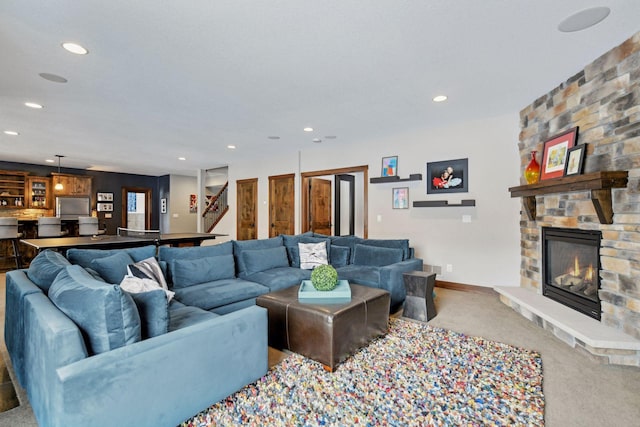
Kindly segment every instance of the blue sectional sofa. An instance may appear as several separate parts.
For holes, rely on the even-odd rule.
[[[310,277],[310,270],[300,268],[300,244],[323,244],[328,262],[335,266],[341,279],[390,291],[392,311],[401,306],[405,297],[402,272],[422,269],[422,260],[414,258],[408,240],[385,240],[363,239],[354,236],[330,237],[307,233],[259,240],[226,242],[219,245],[181,248],[152,246],[118,250],[69,249],[65,257],[54,251],[44,251],[34,259],[28,269],[10,271],[6,276],[5,340],[18,382],[26,391],[40,426],[105,425],[175,425],[265,375],[268,362],[266,310],[255,305],[256,296],[295,285]],[[130,293],[119,285],[131,268],[150,259],[156,263],[174,296],[168,303],[168,292],[159,287],[149,291]]]

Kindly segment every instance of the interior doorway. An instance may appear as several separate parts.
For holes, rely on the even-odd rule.
[[[152,190],[149,188],[135,187],[122,187],[122,205],[121,226],[125,228],[137,230],[147,230],[151,229],[151,212]]]
[[[355,235],[355,176],[348,174],[335,175],[335,186],[334,227],[334,234],[338,236],[341,235]]]
[[[334,177],[338,175],[350,174],[354,176],[354,194],[359,193],[355,199],[354,204],[354,232],[349,234],[354,234],[364,238],[368,238],[368,166],[358,166],[308,172],[301,173],[301,232],[310,231],[312,219],[310,216],[311,211],[309,193],[312,178],[321,177]],[[341,224],[340,234],[344,234]],[[343,208],[341,202],[337,201],[341,204],[341,212]],[[338,177],[334,180],[338,181]]]

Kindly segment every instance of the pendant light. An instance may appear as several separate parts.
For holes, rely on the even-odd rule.
[[[61,160],[62,157],[66,157],[63,155],[56,154],[55,156],[58,158],[58,174],[60,174],[61,170],[60,166]],[[64,188],[63,184],[60,182],[59,182],[55,184],[54,189],[58,191],[63,190]]]

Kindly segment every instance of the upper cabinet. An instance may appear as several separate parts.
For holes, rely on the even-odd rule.
[[[75,175],[52,173],[53,196],[90,196],[92,187],[92,177],[88,176]],[[56,187],[57,184],[62,184],[62,189],[57,191]]]
[[[51,187],[51,178],[44,177],[28,176],[26,189],[27,191],[27,207],[37,209],[51,209],[52,204]]]
[[[0,209],[5,208],[22,208],[25,204],[25,186],[27,173],[18,171],[0,171]]]

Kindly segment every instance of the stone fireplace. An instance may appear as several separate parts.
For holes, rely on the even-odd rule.
[[[520,312],[550,330],[570,344],[611,363],[640,366],[640,232],[640,32],[600,57],[573,76],[522,110],[520,114],[521,126],[519,148],[523,172],[530,159],[531,151],[542,153],[544,141],[572,127],[579,127],[578,144],[587,144],[584,174],[628,173],[628,180],[622,185],[612,186],[604,191],[595,187],[567,184],[553,191],[531,193],[526,197],[512,193],[512,197],[522,197],[523,206],[520,224],[521,236],[521,287],[513,289],[517,293],[524,291],[548,301],[549,293],[564,304],[570,299],[580,302],[578,310],[584,313],[586,335],[576,332],[575,323],[582,323],[581,317],[574,319],[575,310],[569,310],[570,321],[555,321],[547,312],[556,310],[545,301]],[[598,234],[599,242],[584,248],[575,265],[576,255],[569,256],[562,266],[542,264],[549,250],[561,253],[568,249],[561,243],[545,243],[546,229],[574,230],[578,235]],[[600,270],[595,279],[584,278],[586,263]],[[503,298],[504,294],[499,290],[503,301],[518,311],[523,300]],[[587,332],[597,330],[597,338],[590,339]],[[520,186],[526,186],[522,176]]]

